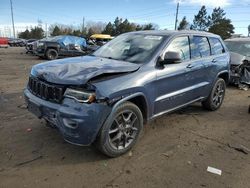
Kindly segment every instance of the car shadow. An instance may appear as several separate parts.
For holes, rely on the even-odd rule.
[[[15,163],[14,166],[19,166],[18,164],[25,163],[25,166],[31,164],[31,165],[48,166],[54,166],[72,164],[86,163],[97,162],[104,163],[110,160],[119,160],[128,157],[126,154],[118,158],[114,159],[108,157],[101,153],[93,144],[89,146],[78,146],[70,144],[63,140],[63,138],[58,130],[54,128],[47,127],[45,121],[41,120],[37,120],[35,117],[30,120],[32,124],[32,131],[29,136],[23,139],[19,144],[22,148],[16,151],[19,156],[18,162]],[[202,115],[203,113],[207,113],[207,111],[203,109],[199,103],[188,106],[180,110],[173,112],[170,116],[167,114],[159,117],[157,121],[161,121],[163,119],[169,119],[174,118],[171,116],[188,115]],[[152,122],[148,124],[155,124]],[[145,128],[149,131],[151,129]],[[35,159],[35,161],[32,160]],[[28,163],[25,162],[28,161]]]
[[[33,136],[39,138],[41,138],[34,141],[37,143],[33,144],[32,148],[34,148],[31,153],[35,154],[37,156],[41,155],[44,161],[53,161],[52,165],[63,164],[86,163],[90,162],[106,160],[110,158],[104,155],[100,152],[97,149],[93,144],[89,146],[79,146],[68,143],[67,142],[63,140],[63,138],[60,133],[56,128],[50,128],[43,125],[47,124],[42,121],[40,124],[44,126],[38,125],[39,129],[40,130],[34,131],[36,135]]]

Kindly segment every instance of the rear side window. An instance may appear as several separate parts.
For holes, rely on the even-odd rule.
[[[224,49],[224,48],[221,43],[219,39],[217,38],[209,38],[210,43],[211,45],[211,49],[212,55],[217,55],[221,54],[225,52]]]
[[[166,52],[170,52],[168,51],[174,52],[178,52],[180,55],[183,61],[184,60],[190,60],[190,52],[189,43],[189,39],[186,35],[185,37],[179,37],[174,39],[167,48]]]
[[[191,44],[191,58],[193,59],[205,57],[210,56],[210,47],[207,37],[198,36],[194,36]]]

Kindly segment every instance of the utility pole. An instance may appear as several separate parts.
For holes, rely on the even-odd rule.
[[[175,30],[177,30],[178,17],[179,9],[179,1],[177,4],[176,12],[175,25]]]
[[[45,22],[45,36],[47,39],[48,35],[48,31],[47,22]]]
[[[83,34],[85,26],[85,18],[83,16],[82,25],[82,34]]]
[[[250,37],[250,24],[248,27],[248,37]]]
[[[12,21],[13,31],[13,35],[15,39],[15,29],[14,22],[13,11],[12,0],[10,0],[11,10]]]

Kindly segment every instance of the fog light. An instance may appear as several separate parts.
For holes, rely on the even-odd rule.
[[[76,129],[78,126],[78,125],[77,121],[71,119],[63,118],[63,122],[65,126],[72,129]]]

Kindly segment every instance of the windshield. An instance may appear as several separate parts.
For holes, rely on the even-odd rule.
[[[250,56],[250,41],[225,41],[225,43],[227,47],[229,50],[229,51],[233,52],[238,53],[245,56]]]
[[[163,41],[164,36],[148,35],[143,34],[127,33],[129,34],[124,34],[117,37],[98,49],[97,51],[93,53],[94,56],[108,58],[118,60],[126,61],[134,63],[143,63],[149,60]]]
[[[44,38],[39,41],[50,41],[55,42],[60,39],[64,37],[60,35],[59,36],[49,37]]]

